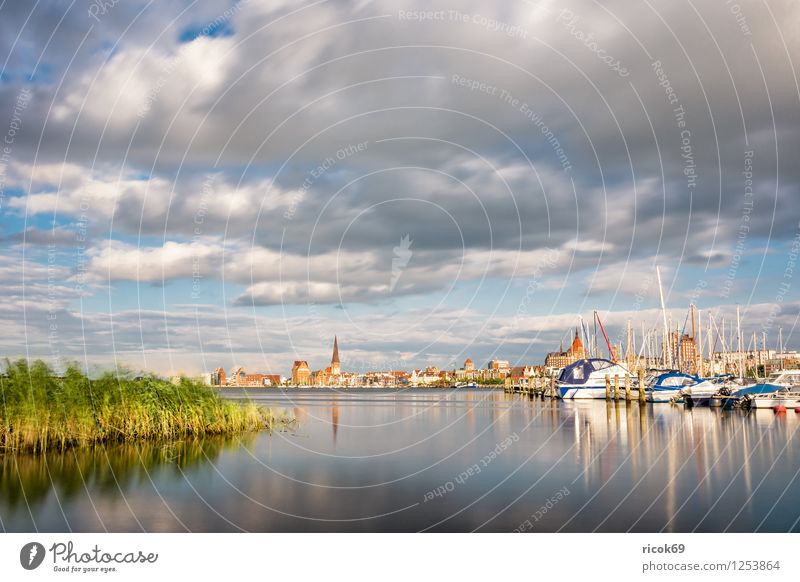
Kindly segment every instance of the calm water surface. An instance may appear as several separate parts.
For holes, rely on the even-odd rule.
[[[248,396],[297,417],[298,427],[283,432],[189,442],[107,447],[43,457],[0,455],[0,523],[4,531],[510,531],[521,528],[531,531],[800,531],[800,458],[797,434],[800,415],[702,409],[689,410],[669,405],[607,404],[602,401],[573,403],[530,400],[498,390],[352,390],[321,390],[225,392],[235,399]]]

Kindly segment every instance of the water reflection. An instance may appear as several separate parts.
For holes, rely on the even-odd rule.
[[[3,492],[0,516],[5,526],[9,518],[21,513],[29,517],[31,526],[37,525],[37,515],[55,503],[60,509],[91,494],[95,499],[116,498],[131,490],[146,488],[154,474],[179,480],[184,471],[200,463],[214,462],[225,448],[239,449],[258,438],[254,433],[235,437],[214,436],[203,439],[195,439],[157,443],[117,444],[62,451],[54,451],[39,455],[9,453],[0,455],[0,480]],[[19,529],[12,523],[8,523],[12,529]]]
[[[289,392],[265,391],[248,394],[266,405],[289,410],[300,422],[296,432],[250,435],[246,438],[81,451],[43,457],[2,456],[0,517],[6,530],[147,531],[513,531],[527,521],[533,531],[797,531],[800,509],[792,501],[800,492],[796,438],[800,415],[775,416],[768,411],[685,410],[679,406],[534,400],[496,390],[331,391],[318,389]],[[559,491],[570,491],[544,512],[540,508]],[[247,397],[245,392],[229,392],[230,397]]]

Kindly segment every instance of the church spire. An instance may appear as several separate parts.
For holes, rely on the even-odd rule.
[[[335,336],[334,340],[332,360],[331,361],[332,367],[334,364],[336,365],[340,364],[338,345],[338,340],[336,336]]]

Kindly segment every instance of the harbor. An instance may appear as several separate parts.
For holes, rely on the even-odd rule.
[[[638,352],[636,335],[629,319],[625,331],[625,345],[612,343],[598,311],[592,313],[593,332],[580,317],[569,348],[548,353],[542,365],[510,365],[508,360],[490,359],[485,368],[477,368],[473,359],[468,356],[461,368],[432,366],[411,371],[395,370],[347,372],[342,365],[338,337],[334,335],[330,366],[312,372],[307,360],[294,360],[290,379],[273,373],[248,374],[242,366],[235,366],[229,376],[222,367],[195,379],[224,391],[231,388],[280,388],[390,389],[431,388],[459,390],[498,387],[509,393],[519,393],[528,397],[573,400],[589,399],[659,404],[669,403],[689,407],[756,408],[769,409],[780,415],[791,409],[800,412],[800,356],[796,351],[788,352],[783,342],[782,328],[778,330],[778,349],[768,351],[766,333],[762,332],[761,349],[753,332],[751,345],[744,349],[740,310],[736,308],[736,326],[728,336],[725,331],[726,318],[721,317],[721,328],[713,314],[709,313],[704,336],[702,310],[696,314],[694,303],[690,305],[682,326],[673,326],[661,294],[663,329],[642,327]],[[660,271],[656,266],[656,275],[661,289]],[[173,382],[180,383],[182,377],[174,377]]]

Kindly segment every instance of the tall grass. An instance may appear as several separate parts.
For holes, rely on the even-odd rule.
[[[241,404],[221,399],[212,388],[188,379],[181,379],[177,385],[152,376],[134,378],[129,375],[107,373],[96,379],[89,378],[76,367],[69,367],[63,376],[57,376],[43,361],[18,360],[6,363],[6,373],[0,380],[0,450],[36,452],[109,442],[121,442],[144,439],[174,439],[219,434],[232,434],[263,429],[270,430],[283,421],[270,410],[248,403]]]

